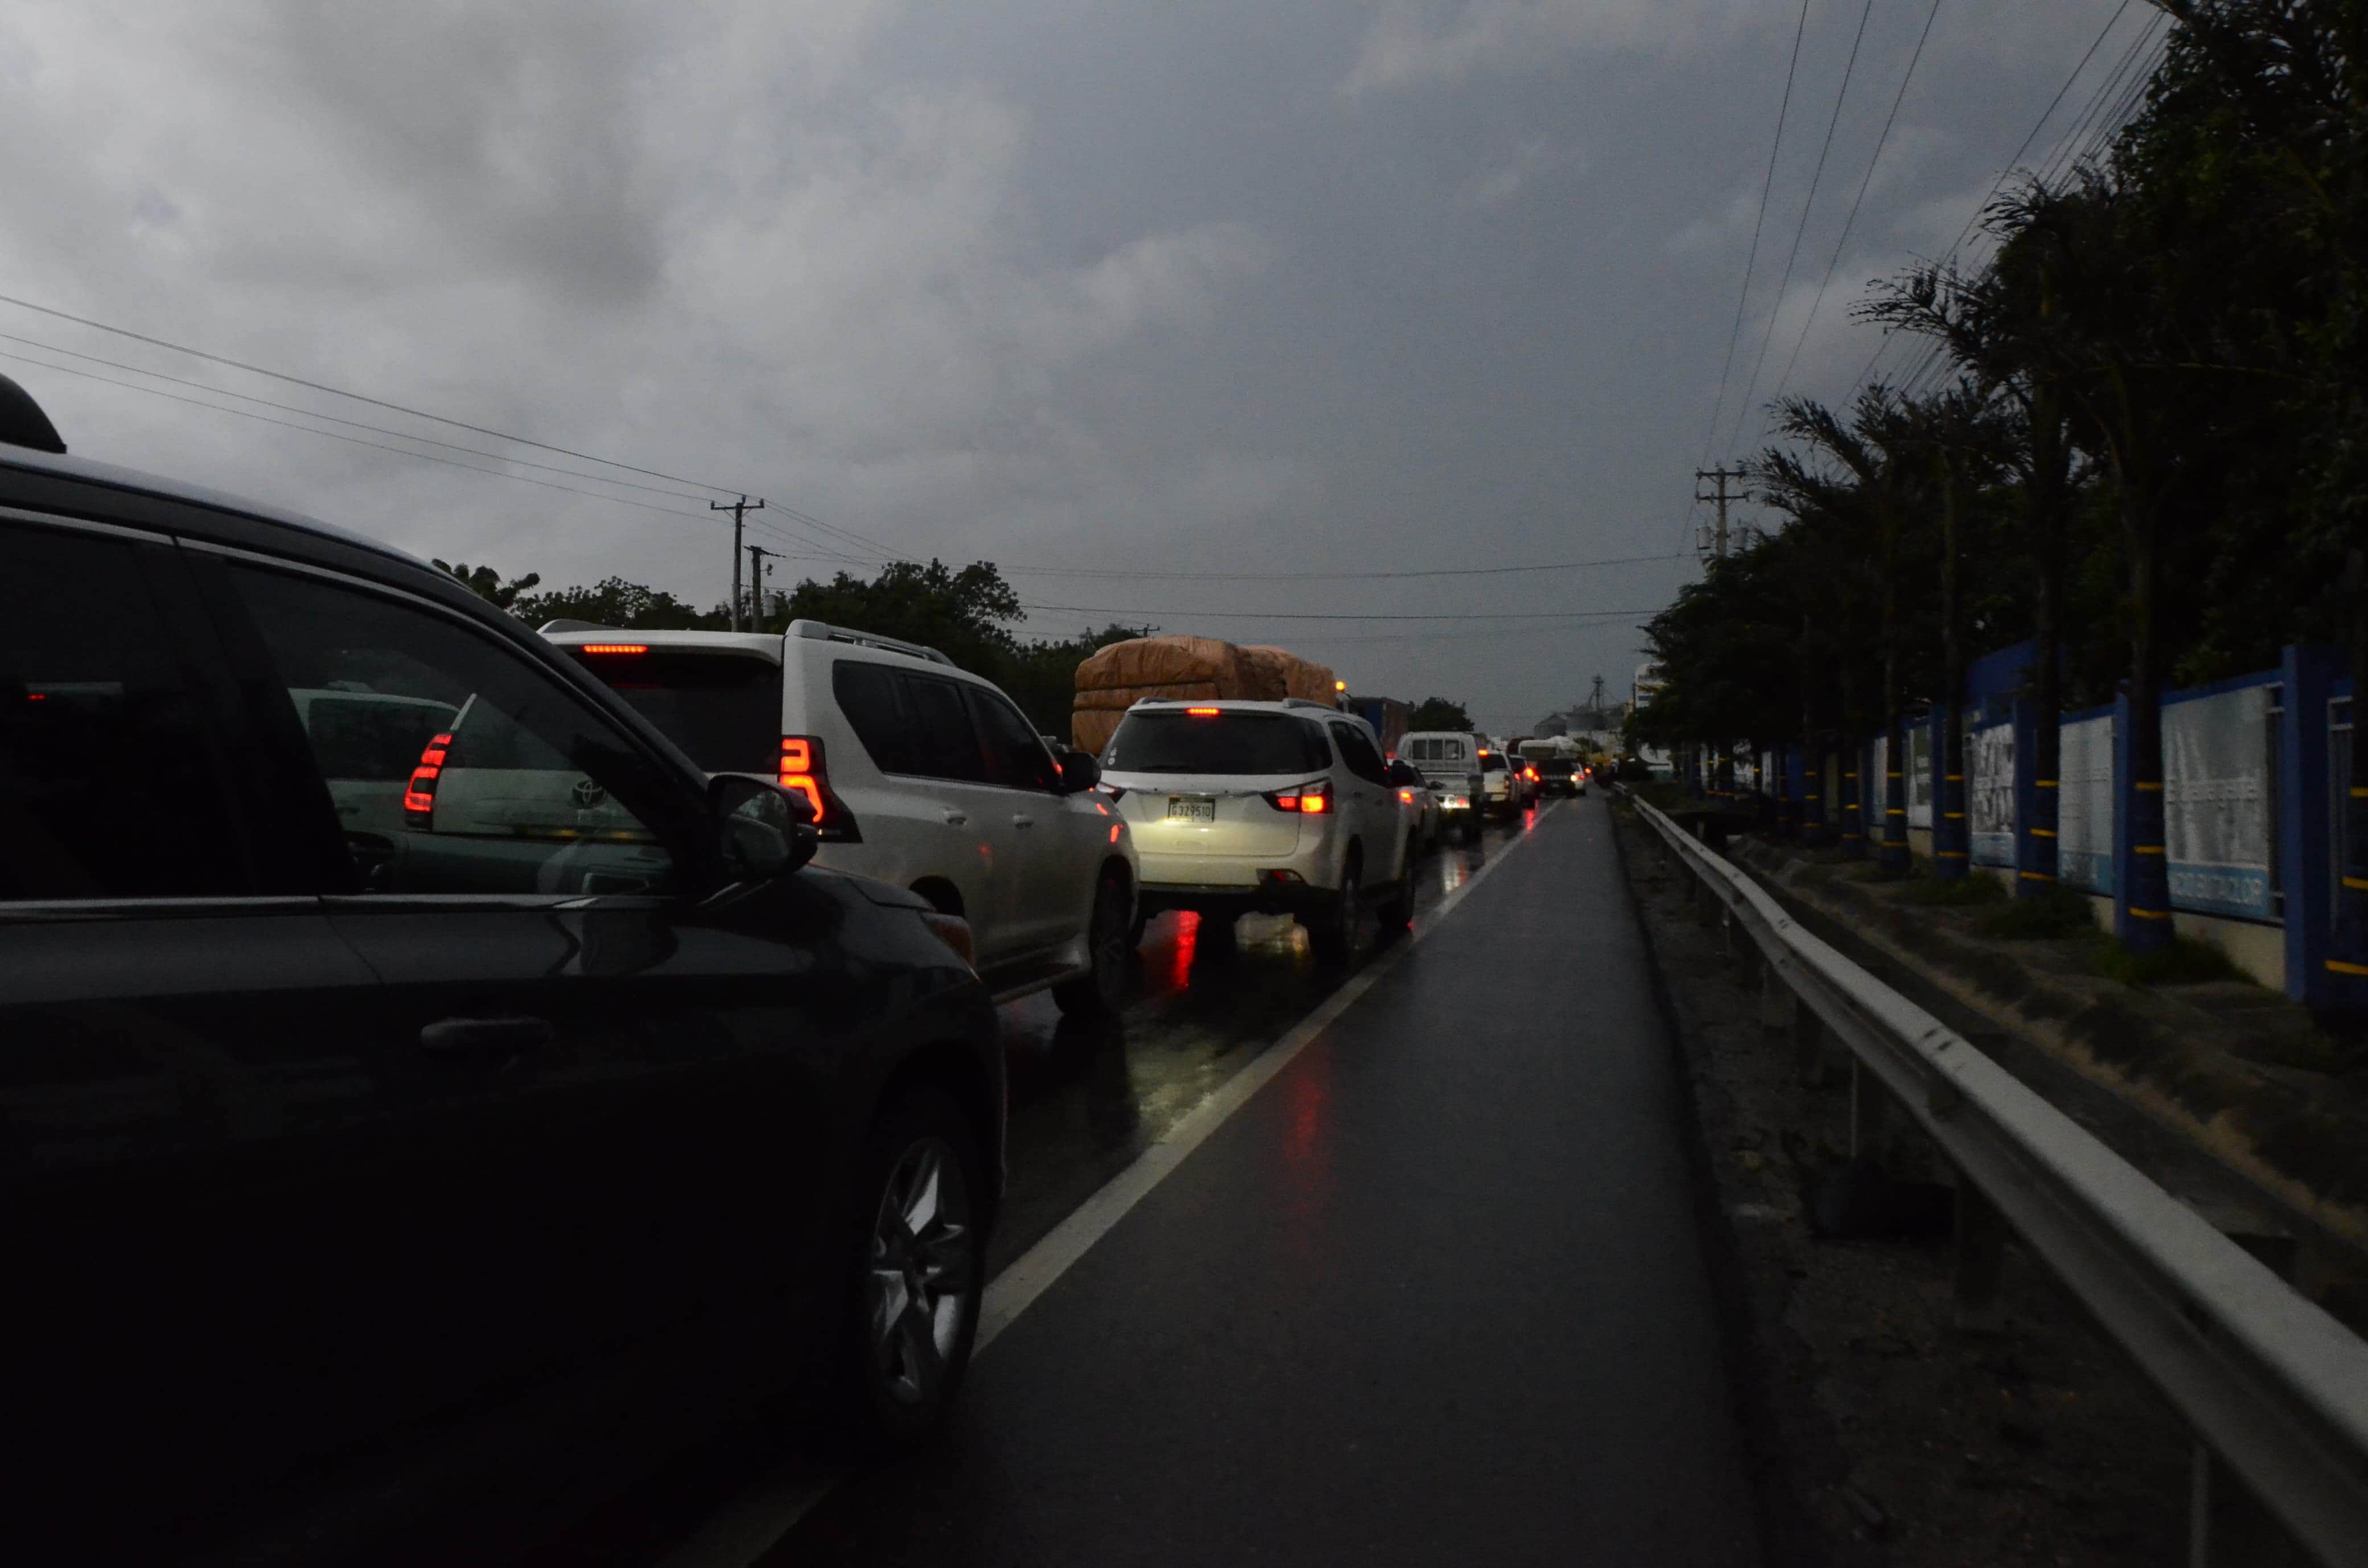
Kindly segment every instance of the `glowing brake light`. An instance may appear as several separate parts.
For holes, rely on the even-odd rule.
[[[591,643],[582,645],[580,651],[587,654],[605,655],[631,655],[644,654],[649,651],[648,645],[625,643]]]
[[[814,824],[819,828],[826,819],[825,797],[818,765],[819,743],[808,736],[785,736],[781,738],[778,768],[778,783],[783,790],[803,795],[812,807]]]
[[[1188,716],[1198,717],[1214,717],[1220,715],[1221,710],[1213,707],[1190,707],[1186,710]]]
[[[443,733],[433,736],[423,751],[419,762],[411,774],[403,799],[403,806],[405,812],[423,820],[411,824],[423,827],[432,812],[437,784],[453,742],[452,733]]]
[[[1400,790],[1399,798],[1402,802],[1411,803],[1415,798],[1412,790]]]
[[[1316,780],[1291,790],[1266,792],[1263,798],[1279,811],[1304,814],[1324,814],[1331,809],[1330,784],[1325,780]]]

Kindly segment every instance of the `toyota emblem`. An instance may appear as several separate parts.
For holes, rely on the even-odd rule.
[[[606,799],[607,790],[596,781],[586,778],[578,781],[573,788],[572,796],[577,807],[586,809],[597,807]]]

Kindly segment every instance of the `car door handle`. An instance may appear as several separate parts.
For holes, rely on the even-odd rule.
[[[521,1052],[540,1047],[552,1040],[554,1030],[547,1020],[530,1016],[492,1018],[449,1017],[429,1023],[420,1032],[421,1048],[431,1055],[456,1056]]]
[[[1012,819],[1013,825],[1018,828],[1029,828],[1035,825],[1035,821],[1032,817],[1022,814],[1015,814]]]
[[[966,824],[967,818],[966,812],[958,810],[947,809],[942,811],[942,819],[948,825],[961,826]]]

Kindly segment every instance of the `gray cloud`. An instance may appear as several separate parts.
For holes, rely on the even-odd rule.
[[[1691,574],[1679,560],[1588,572],[1334,585],[1057,577],[1044,566],[1140,573],[1488,566],[1678,551],[1756,206],[1793,11],[1789,0],[1468,0],[1463,4],[981,0],[952,9],[883,0],[703,0],[662,8],[562,0],[420,8],[273,0],[29,0],[0,15],[4,290],[472,420],[766,495],[909,552],[1006,562],[1050,631],[1152,609],[1166,625],[1304,647],[1371,689],[1466,697],[1497,727],[1524,724],[1600,673],[1623,688],[1643,616],[1525,623],[1263,620],[1258,614],[1650,610]],[[704,501],[618,494],[699,514],[676,517],[432,466],[0,359],[50,404],[76,450],[311,509],[418,551],[576,581],[615,573],[718,596],[729,564]],[[1839,395],[1874,342],[1842,309],[1861,280],[1947,242],[2112,6],[2104,0],[1995,16],[1946,13],[1790,390]],[[1921,12],[1879,6],[1794,278],[1774,286],[1855,14],[1815,9],[1741,354],[1776,315],[1770,377],[1790,351]],[[376,422],[382,417],[2,308],[0,330]],[[775,509],[763,537],[830,570],[827,547]]]

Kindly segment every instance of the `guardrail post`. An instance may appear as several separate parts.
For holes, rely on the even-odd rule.
[[[2003,1329],[2003,1307],[2000,1290],[2007,1227],[2001,1213],[1972,1182],[1960,1176],[1955,1187],[1953,1229],[1953,1288],[1956,1327],[1962,1332],[1995,1335]]]
[[[1850,1063],[1850,1153],[1852,1159],[1875,1157],[1882,1130],[1884,1091],[1872,1071],[1854,1054]]]
[[[2225,1461],[2198,1438],[2192,1445],[2189,1568],[2305,1568],[2306,1560],[2283,1529]]]

